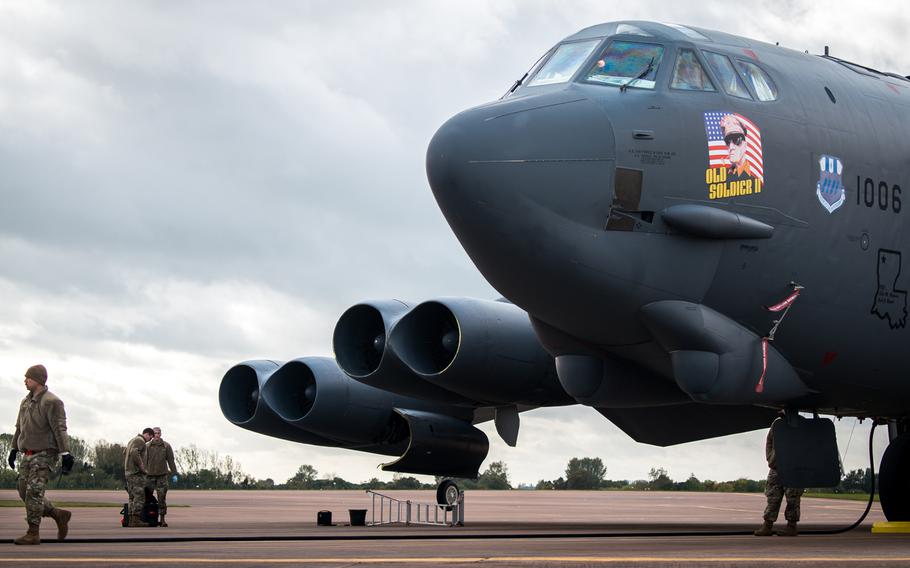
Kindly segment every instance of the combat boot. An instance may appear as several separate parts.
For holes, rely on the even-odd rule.
[[[777,531],[777,536],[798,536],[797,522],[789,521],[785,529]]]
[[[168,527],[168,525],[166,522],[166,514],[162,514],[161,513],[159,526],[162,527]]]
[[[68,524],[72,516],[70,511],[57,508],[53,508],[49,515],[56,523],[58,531],[57,537],[59,541],[63,541],[66,537],[68,533]]]
[[[774,532],[772,529],[773,523],[769,521],[764,521],[762,526],[755,530],[753,534],[756,536],[770,536],[774,534]]]
[[[19,545],[40,545],[39,525],[35,524],[36,525],[29,524],[27,532],[24,536],[14,539],[14,544]]]

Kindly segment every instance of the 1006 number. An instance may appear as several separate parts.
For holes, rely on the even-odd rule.
[[[877,207],[883,211],[891,210],[895,213],[900,213],[902,207],[901,196],[901,188],[897,185],[891,185],[884,181],[880,181],[876,184],[874,180],[870,178],[861,181],[861,177],[857,175],[857,189],[856,193],[857,205],[864,205],[869,208]]]

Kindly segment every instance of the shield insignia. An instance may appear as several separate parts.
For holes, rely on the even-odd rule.
[[[817,196],[820,202],[830,214],[837,209],[845,202],[845,188],[842,181],[843,167],[843,163],[839,158],[832,156],[822,155],[819,161],[820,172],[817,187]]]

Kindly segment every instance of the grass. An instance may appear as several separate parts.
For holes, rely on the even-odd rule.
[[[820,498],[844,500],[867,502],[869,498],[868,494],[860,493],[832,493],[808,492],[802,496],[809,498]],[[878,502],[880,497],[876,493],[874,501]]]
[[[75,501],[71,502],[65,501],[53,501],[55,506],[65,508],[98,507],[123,507],[122,503],[88,502],[83,502]],[[0,500],[0,507],[23,507],[24,505],[22,501],[18,500]]]
[[[123,503],[95,502],[67,501],[61,501],[53,500],[54,506],[64,508],[122,508]],[[21,500],[0,500],[0,508],[21,507],[25,506]],[[169,504],[167,508],[189,508],[191,505],[173,505]]]

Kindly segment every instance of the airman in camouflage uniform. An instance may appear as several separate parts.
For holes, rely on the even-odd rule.
[[[28,529],[25,535],[13,541],[18,545],[37,545],[41,543],[39,529],[42,517],[52,517],[57,524],[59,541],[67,536],[71,512],[57,508],[44,496],[51,469],[56,466],[58,456],[62,456],[63,464],[62,473],[67,474],[73,467],[74,459],[68,451],[66,416],[63,402],[46,388],[47,372],[43,365],[34,365],[25,372],[25,386],[29,392],[20,405],[8,461],[10,467],[15,467],[15,460],[19,457],[18,493],[25,504]]]
[[[140,515],[145,502],[145,493],[147,469],[147,452],[146,443],[153,438],[155,432],[150,428],[145,428],[142,432],[130,440],[126,447],[124,467],[127,491],[129,495],[128,513],[129,517],[128,526],[132,527],[145,526],[140,519]]]
[[[800,518],[800,502],[804,489],[800,488],[785,488],[781,485],[778,475],[772,425],[766,440],[766,457],[769,468],[765,492],[767,503],[763,516],[764,521],[761,527],[753,532],[757,536],[769,536],[774,534],[773,523],[777,520],[782,500],[786,498],[785,518],[787,522],[787,528],[777,531],[777,536],[798,536],[797,525]],[[774,422],[782,420],[779,416]]]
[[[159,506],[159,526],[167,528],[166,517],[167,509],[166,498],[168,487],[168,478],[170,474],[177,478],[177,469],[173,451],[171,445],[162,439],[160,427],[154,427],[154,438],[147,443],[147,453],[148,487],[156,492]]]

